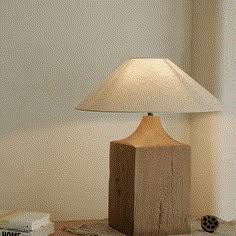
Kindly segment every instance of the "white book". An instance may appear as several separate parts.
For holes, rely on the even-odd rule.
[[[50,223],[37,229],[33,231],[27,232],[18,231],[16,230],[0,229],[0,236],[48,236],[50,234],[54,233],[54,223],[50,222]]]
[[[14,211],[0,210],[0,228],[3,229],[9,229],[23,231],[30,231],[35,230],[43,226],[47,225],[50,221],[50,213],[34,212]]]

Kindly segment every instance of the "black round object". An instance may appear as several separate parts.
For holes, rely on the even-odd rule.
[[[201,219],[201,224],[202,230],[203,228],[206,232],[210,233],[213,233],[219,226],[219,222],[216,216],[210,215],[205,215],[207,216],[203,216]]]

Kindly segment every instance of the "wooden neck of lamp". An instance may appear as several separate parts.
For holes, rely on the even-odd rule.
[[[181,143],[175,140],[168,135],[162,126],[161,123],[160,117],[148,115],[149,116],[144,116],[141,121],[141,122],[135,131],[128,137],[124,139],[115,142],[137,146],[155,146],[166,145],[164,146],[173,145],[177,145],[181,144]]]

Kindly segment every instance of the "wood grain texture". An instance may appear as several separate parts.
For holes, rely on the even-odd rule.
[[[146,148],[141,148],[136,151],[135,164],[135,195],[134,218],[134,235],[140,235],[141,233],[147,235],[162,235],[182,233],[186,233],[190,232],[190,173],[190,149],[184,145],[177,145],[179,146],[168,147]]]
[[[137,129],[132,135],[125,139],[111,142],[110,151],[110,169],[109,192],[109,225],[118,230],[129,235],[161,235],[183,233],[190,233],[190,202],[191,180],[191,149],[189,145],[183,144],[171,138],[164,130],[160,124],[160,117],[144,117],[141,123]]]
[[[133,217],[134,209],[134,191],[135,183],[134,185],[135,165],[135,151],[136,151],[134,147],[122,144],[111,143],[110,152],[110,167],[109,190],[109,225],[123,233],[132,234],[133,230],[133,225],[134,215]]]

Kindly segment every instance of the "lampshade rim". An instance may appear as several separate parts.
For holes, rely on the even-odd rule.
[[[172,111],[147,111],[149,110],[141,111],[121,111],[115,110],[111,111],[106,110],[84,109],[77,107],[75,107],[76,110],[88,112],[92,112],[115,113],[150,113],[167,114],[176,114],[197,113],[201,113],[216,112],[220,112],[222,111],[222,107],[221,109],[217,109],[197,111],[178,111],[180,112]]]
[[[145,59],[158,60],[170,60],[167,58],[157,58],[149,57],[151,58],[147,57],[131,57],[126,60],[132,60],[132,59],[136,60],[141,59]]]

